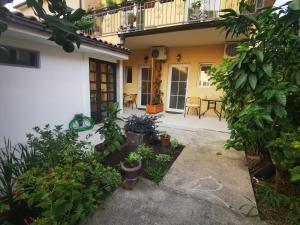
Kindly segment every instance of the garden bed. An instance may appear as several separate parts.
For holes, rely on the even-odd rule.
[[[252,185],[257,205],[257,208],[260,218],[269,224],[274,225],[298,225],[300,220],[300,188],[299,184],[298,187],[287,183],[279,187],[278,191],[276,191],[275,186],[275,182],[274,175],[267,179],[259,178],[256,177],[255,171],[253,163],[257,163],[256,167],[260,166],[261,168],[263,164],[267,165],[263,161],[259,162],[260,161],[251,155],[249,156],[246,152],[247,157],[246,158]],[[270,174],[270,170],[265,173],[268,177]]]
[[[156,176],[149,176],[145,170],[145,168],[142,169],[141,174],[142,176],[151,180],[155,182],[159,182],[167,172],[180,154],[184,148],[186,146],[179,144],[175,149],[171,149],[171,146],[162,146],[159,141],[158,141],[149,145],[150,148],[152,148],[155,155],[164,154],[169,155],[170,157],[170,161],[167,161]],[[124,144],[120,151],[116,151],[107,156],[104,160],[102,164],[106,166],[110,166],[112,167],[119,168],[120,166],[120,162],[124,160],[131,152],[133,152],[137,151],[137,147],[136,147],[132,145]],[[148,159],[144,159],[143,162],[143,166],[145,166],[145,164],[157,164],[152,160]]]

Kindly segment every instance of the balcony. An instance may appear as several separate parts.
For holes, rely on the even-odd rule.
[[[125,6],[114,6],[114,8],[108,8],[96,10],[91,13],[87,18],[94,18],[96,22],[94,27],[92,29],[84,31],[83,32],[92,36],[97,37],[113,35],[120,33],[125,33],[134,31],[138,31],[169,26],[172,26],[184,24],[199,23],[207,21],[211,21],[219,19],[221,10],[227,8],[238,9],[239,0],[161,0],[149,1],[141,4],[133,3],[129,3]]]

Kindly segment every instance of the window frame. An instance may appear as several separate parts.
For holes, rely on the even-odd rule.
[[[133,83],[133,73],[132,66],[125,66],[124,77],[125,82],[123,82],[127,85],[132,85]],[[128,72],[128,68],[131,68],[131,83],[128,83],[127,80]]]
[[[15,50],[20,51],[24,51],[36,54],[36,66],[27,65],[19,64],[10,63],[4,62],[0,62],[0,65],[7,66],[18,67],[25,68],[40,69],[41,67],[40,51],[34,50],[23,48],[7,45],[0,45],[6,48]]]
[[[203,84],[201,80],[201,70],[202,66],[210,66],[211,69],[213,67],[213,63],[199,63],[198,66],[198,73],[197,84],[197,88],[210,88],[213,86],[210,84],[207,86],[203,86]]]

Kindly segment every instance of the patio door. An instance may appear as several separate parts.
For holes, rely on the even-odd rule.
[[[189,66],[187,65],[172,65],[170,68],[169,74],[168,89],[168,94],[167,109],[168,111],[177,112],[184,112],[184,106],[187,93],[187,83],[189,70]]]
[[[151,76],[152,70],[150,66],[141,66],[139,69],[139,77],[138,96],[138,108],[146,108],[146,104],[148,104],[150,103],[151,93]]]
[[[90,59],[89,63],[90,91],[90,96],[91,116],[96,123],[100,123],[107,115],[107,110],[110,104],[116,101],[116,65],[112,63],[107,62],[94,59]]]

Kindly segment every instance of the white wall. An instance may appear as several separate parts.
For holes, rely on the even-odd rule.
[[[40,68],[36,69],[23,67],[8,66],[0,65],[0,146],[3,146],[3,137],[9,137],[13,143],[26,141],[25,134],[31,132],[31,128],[35,126],[42,126],[49,123],[50,125],[65,124],[65,128],[76,113],[83,113],[90,116],[89,83],[89,68],[87,56],[82,53],[77,52],[72,54],[64,53],[61,48],[48,46],[10,38],[3,36],[0,43],[18,47],[40,51]]]

